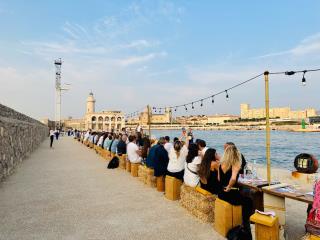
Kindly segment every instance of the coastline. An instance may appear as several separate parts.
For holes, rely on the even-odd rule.
[[[259,125],[255,126],[249,125],[244,126],[240,125],[231,125],[211,126],[207,126],[187,125],[167,124],[163,124],[161,125],[151,125],[150,128],[152,130],[181,130],[182,127],[188,128],[192,128],[194,130],[215,131],[265,131],[266,129],[265,125]],[[275,125],[275,126],[271,125],[271,130],[274,131],[300,132],[306,133],[315,132],[320,132],[320,129],[314,128],[301,129],[301,125],[283,125],[279,126]],[[142,125],[141,127],[147,131],[148,131],[149,127],[148,125]],[[127,125],[127,128],[134,128],[137,126],[135,125]]]

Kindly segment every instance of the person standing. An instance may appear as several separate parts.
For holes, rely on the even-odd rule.
[[[58,140],[59,136],[59,130],[57,128],[54,133],[56,137],[56,140]]]
[[[187,135],[188,135],[189,143],[190,144],[194,142],[194,138],[192,130],[192,128],[189,128],[189,131]]]
[[[55,134],[55,131],[51,129],[50,132],[49,136],[50,134],[50,148],[52,148],[54,138]]]

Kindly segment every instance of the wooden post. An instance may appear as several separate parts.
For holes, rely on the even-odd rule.
[[[149,104],[147,107],[148,111],[148,121],[149,135],[149,139],[151,139],[151,112]]]
[[[271,180],[271,169],[270,150],[270,129],[269,110],[269,104],[270,106],[269,99],[269,72],[267,71],[264,72],[265,86],[265,103],[266,121],[266,152],[267,170],[267,179],[270,186]]]

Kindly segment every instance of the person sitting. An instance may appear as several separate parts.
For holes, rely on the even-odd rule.
[[[135,140],[138,147],[142,147],[143,145],[142,133],[141,132],[137,132],[136,135],[136,140]]]
[[[200,187],[214,194],[218,194],[221,190],[220,184],[218,180],[218,174],[220,157],[216,151],[216,150],[212,148],[208,148],[205,153],[200,164],[198,172],[200,180]]]
[[[159,146],[159,145],[155,138],[151,139],[151,141],[152,146],[149,150],[149,154],[147,156],[146,160],[146,164],[148,168],[154,168],[155,157],[156,155],[156,150]]]
[[[244,169],[247,164],[247,163],[243,154],[241,152],[241,157],[242,161],[241,168],[239,172],[240,174],[244,174]],[[232,142],[226,142],[224,145],[224,150],[229,146],[234,146],[236,145]]]
[[[104,142],[103,148],[106,150],[109,150],[112,140],[112,135],[110,134],[109,133],[108,137]]]
[[[143,164],[145,164],[147,156],[148,156],[151,145],[151,142],[149,138],[148,137],[144,137],[143,140],[143,144],[141,152],[141,155]]]
[[[241,158],[241,154],[238,150],[235,145],[230,145],[225,149],[223,157],[221,163],[219,167],[218,179],[221,185],[221,190],[218,194],[219,198],[233,205],[242,205],[242,224],[245,230],[251,235],[250,226],[250,216],[252,213],[253,204],[251,199],[247,197],[242,196],[240,193],[238,184],[237,184],[242,162]]]
[[[196,143],[198,146],[199,151],[199,155],[202,157],[204,157],[205,153],[208,148],[207,146],[206,148],[206,143],[205,141],[201,139],[197,139],[196,142]]]
[[[186,158],[188,154],[188,146],[189,142],[187,138],[185,139],[187,139],[185,145],[184,143],[180,141],[176,141],[173,146],[173,147],[170,151],[169,156],[168,171],[167,175],[174,177],[178,179],[183,180],[185,163],[186,163]]]
[[[116,154],[117,150],[117,146],[119,142],[119,135],[115,134],[114,137],[114,138],[111,144],[110,149],[111,153]]]
[[[158,146],[155,151],[154,163],[153,168],[154,166],[154,176],[158,177],[165,176],[167,173],[167,168],[169,160],[168,153],[164,148],[165,140],[163,137],[161,137],[158,142]]]
[[[127,145],[126,143],[127,139],[127,135],[125,134],[123,134],[122,137],[119,142],[117,146],[117,154],[120,156],[122,156],[122,154],[126,154],[126,149]]]
[[[170,153],[170,151],[173,146],[173,145],[170,141],[170,137],[169,136],[165,136],[165,143],[164,148],[168,151],[166,152]]]
[[[132,135],[130,135],[129,138],[129,142],[127,146],[127,150],[128,160],[132,163],[140,163],[141,161],[141,156],[140,158],[141,152],[139,149],[139,148],[136,143],[136,137]]]
[[[201,163],[201,159],[198,155],[198,147],[196,144],[192,143],[190,144],[189,145],[189,149],[188,154],[186,158],[186,161],[184,173],[184,183],[188,186],[192,187],[196,187],[199,183],[200,179],[198,174],[198,170],[199,166]]]
[[[104,134],[101,134],[98,141],[97,145],[100,147],[101,147],[104,139]]]
[[[94,135],[94,140],[93,141],[94,145],[97,145],[99,138],[99,133],[96,133],[95,137]]]

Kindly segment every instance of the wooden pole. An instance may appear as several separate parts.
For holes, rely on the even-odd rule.
[[[149,135],[149,139],[151,139],[151,112],[149,104],[147,107],[148,111],[148,121]]]
[[[267,179],[270,186],[271,180],[271,169],[270,150],[270,129],[269,110],[269,104],[270,106],[269,99],[269,72],[267,71],[264,72],[265,86],[265,103],[266,121],[266,152],[267,170]]]

